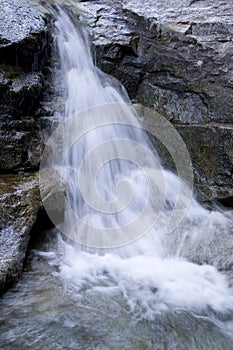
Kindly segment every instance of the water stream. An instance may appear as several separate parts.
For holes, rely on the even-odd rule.
[[[182,204],[189,199],[190,191],[183,181],[174,174],[162,168],[157,154],[143,129],[118,124],[101,126],[86,133],[72,146],[66,156],[62,173],[63,179],[68,188],[67,195],[69,205],[85,224],[78,226],[67,208],[65,215],[66,221],[79,238],[88,237],[91,233],[86,231],[87,224],[96,226],[96,231],[104,228],[108,234],[111,228],[119,231],[114,248],[105,250],[83,249],[67,240],[55,228],[46,234],[43,241],[30,251],[22,279],[13,290],[5,294],[0,302],[1,312],[0,345],[2,349],[173,349],[233,349],[233,292],[231,286],[232,275],[218,271],[226,262],[230,265],[229,257],[225,252],[231,242],[232,214],[204,209],[192,196],[181,225],[168,234],[167,223],[179,197],[179,187],[183,189],[181,200]],[[65,116],[58,116],[66,119],[93,106],[108,105],[107,116],[111,120],[132,123],[140,126],[140,116],[125,102],[130,102],[123,87],[109,78],[94,65],[86,31],[81,28],[77,29],[67,13],[59,7],[56,13],[56,40],[61,66],[66,102]],[[128,228],[126,242],[120,228],[131,225],[141,213],[148,198],[148,183],[145,175],[132,160],[135,153],[152,181],[147,215],[144,219],[143,226],[152,210],[161,212],[156,224],[139,237],[125,244],[133,236]],[[81,166],[87,154],[96,149],[95,157],[87,161],[84,167],[86,183],[82,192],[78,186],[74,170]],[[92,246],[104,246],[109,243],[107,233],[100,238],[97,234],[96,241],[91,238]],[[111,147],[97,148],[102,144],[113,140],[112,147],[119,158],[106,162],[112,158]],[[149,157],[136,148],[132,148],[132,142],[140,143],[149,149]],[[66,137],[69,141],[77,132],[74,127]],[[117,187],[127,179],[132,192],[127,187]],[[127,153],[127,160],[120,157],[123,151]],[[106,110],[100,108],[101,114]],[[160,211],[162,201],[164,205]]]

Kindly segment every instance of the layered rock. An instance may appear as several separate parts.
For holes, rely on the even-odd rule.
[[[44,85],[44,73],[50,50],[50,32],[51,22],[49,13],[36,1],[3,0],[0,4],[0,121],[1,125],[0,136],[0,172],[11,172],[19,170],[36,169],[39,165],[41,150],[38,131],[38,125],[35,115],[40,101],[42,89]]]
[[[17,279],[22,269],[30,236],[31,229],[36,219],[38,210],[40,206],[40,200],[37,173],[27,173],[38,169],[43,145],[40,134],[40,122],[37,117],[37,110],[41,99],[41,95],[44,85],[46,66],[50,54],[51,20],[49,13],[35,0],[1,0],[0,5],[0,294],[12,285]]]
[[[87,17],[91,35],[96,49],[97,64],[105,71],[121,80],[129,91],[130,97],[146,106],[154,108],[165,116],[177,129],[181,134],[187,146],[193,162],[197,193],[201,200],[231,198],[233,194],[233,162],[232,158],[233,110],[233,45],[232,41],[233,33],[233,9],[232,2],[218,0],[214,1],[208,0],[197,1],[185,0],[166,1],[158,0],[140,1],[136,0],[118,1],[99,0],[84,2],[79,6]],[[165,165],[170,166],[165,155],[161,149],[161,155]]]

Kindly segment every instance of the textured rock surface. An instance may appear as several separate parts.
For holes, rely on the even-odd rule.
[[[233,5],[232,1],[223,0],[202,0],[198,1],[184,0],[149,0],[145,3],[141,0],[114,1],[101,0],[84,2],[79,5],[86,15],[90,30],[96,50],[97,64],[105,71],[121,80],[129,91],[130,97],[149,107],[155,108],[174,124],[181,133],[188,148],[193,162],[199,198],[206,199],[232,197],[233,179],[232,173],[233,167],[232,150],[233,110]],[[111,14],[108,20],[107,12]]]
[[[48,29],[50,25],[48,12],[41,6],[37,0],[1,0],[0,5],[0,63],[17,65],[22,66],[29,71],[34,70],[40,70],[40,68],[46,58],[46,43],[48,40]]]
[[[37,174],[29,174],[27,175],[1,175],[0,178],[0,293],[1,293],[13,284],[17,279],[23,267],[23,262],[25,257],[30,235],[30,231],[36,218],[40,202]]]
[[[219,222],[213,227],[214,225],[206,226],[205,235],[201,234],[199,237],[197,232],[190,230],[190,227],[194,227],[188,222],[184,222],[179,226],[179,230],[168,233],[168,249],[171,255],[177,254],[177,246],[181,247],[179,253],[181,257],[197,264],[207,264],[214,265],[217,269],[225,271],[231,271],[233,266],[233,257],[232,253],[233,247],[233,234],[232,219],[232,212],[229,212],[229,217],[225,211],[225,217],[227,221],[227,215],[230,220],[227,222]]]
[[[38,168],[41,156],[42,150],[42,143],[40,133],[40,122],[38,122],[32,117],[23,117],[19,120],[15,120],[13,117],[7,116],[0,117],[0,124],[1,128],[0,133],[0,172],[9,172],[21,169],[26,170],[33,170]]]
[[[8,71],[10,66],[0,66],[0,89],[1,93],[0,106],[1,114],[14,115],[18,117],[24,115],[28,115],[35,110],[41,91],[42,87],[42,76],[38,73],[25,73],[17,68],[16,69],[12,68],[10,74]]]
[[[196,180],[196,187],[198,191],[200,199],[207,200],[217,198],[221,199],[229,197],[233,197],[233,181],[232,177],[233,171],[233,127],[230,127],[218,125],[210,125],[200,125],[194,126],[188,125],[176,126],[178,131],[186,142],[194,167],[194,172]]]
[[[36,113],[41,97],[41,93],[44,86],[44,75],[46,71],[46,65],[49,57],[51,32],[50,31],[51,21],[50,16],[37,0],[0,0],[0,7],[0,173],[5,173],[0,176],[0,294],[12,285],[17,279],[23,267],[31,229],[36,218],[40,203],[37,174],[18,175],[6,174],[15,172],[36,170],[39,165],[42,149],[42,143],[39,130],[40,122],[37,117]]]
[[[44,78],[45,66],[48,60],[50,50],[51,24],[51,19],[49,13],[35,0],[24,0],[20,1],[16,0],[2,0],[0,3],[0,172],[37,169],[39,164],[42,147],[38,130],[38,122],[34,119],[41,97],[41,93],[44,86]]]

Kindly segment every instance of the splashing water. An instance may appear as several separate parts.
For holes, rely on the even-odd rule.
[[[197,203],[194,198],[189,199],[190,189],[174,174],[162,168],[158,157],[145,133],[142,129],[132,128],[126,125],[114,125],[110,123],[84,133],[78,141],[73,144],[66,156],[62,173],[63,180],[68,188],[67,195],[69,206],[82,220],[96,229],[115,229],[120,230],[134,222],[143,209],[148,199],[150,208],[149,213],[156,212],[160,214],[155,225],[129,244],[111,250],[94,253],[82,250],[75,245],[59,239],[62,256],[59,262],[60,268],[59,275],[75,300],[79,300],[83,294],[107,295],[113,298],[123,298],[132,313],[150,320],[154,319],[155,315],[171,307],[184,308],[191,310],[206,310],[211,309],[217,312],[233,311],[233,296],[226,277],[209,264],[197,265],[191,261],[213,263],[218,267],[222,267],[222,253],[229,241],[232,221],[229,215],[215,211],[210,212]],[[127,106],[128,98],[126,92],[119,84],[115,83],[94,65],[88,40],[85,30],[76,28],[67,14],[59,7],[56,21],[57,45],[60,57],[63,80],[66,87],[65,96],[66,100],[65,119],[91,107],[112,104],[104,118],[140,126],[140,119],[132,107]],[[182,223],[168,234],[167,223],[178,198],[178,193],[181,186],[183,190],[181,202],[189,202]],[[132,149],[132,140],[147,147],[150,156],[143,160],[145,172],[152,181],[152,189],[148,193],[148,181],[144,173],[132,160],[137,153],[137,160],[146,156],[138,151],[136,144]],[[83,237],[88,237],[85,224],[77,226],[75,220],[66,212],[67,227]],[[81,167],[86,156],[97,149],[95,155],[85,163],[83,189],[78,188],[75,170]],[[117,157],[112,159],[111,147],[97,148],[109,140]],[[125,178],[130,184],[132,191],[124,186],[122,192],[118,186]],[[74,128],[69,128],[70,134],[65,135],[66,139],[72,139],[78,131]],[[78,119],[82,127],[86,122],[84,113],[83,119]],[[127,158],[123,160],[121,150],[127,153]],[[108,239],[107,235],[102,235],[105,246]],[[96,242],[91,246],[98,246],[100,238],[96,237]],[[100,107],[101,115],[106,111]],[[95,120],[95,116],[90,112],[91,117]],[[98,107],[95,111],[98,119]],[[125,139],[131,142],[124,143]]]

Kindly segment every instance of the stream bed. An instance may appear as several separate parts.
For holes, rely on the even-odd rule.
[[[75,292],[71,285],[64,284],[60,275],[63,252],[61,245],[65,244],[54,229],[44,235],[43,239],[32,246],[27,258],[22,278],[15,287],[3,295],[0,301],[0,348],[5,350],[24,349],[36,349],[113,350],[176,349],[224,349],[229,350],[233,348],[233,312],[218,314],[210,309],[202,312],[175,307],[171,305],[159,310],[151,320],[141,317],[137,312],[137,307],[133,312],[120,292],[112,293],[110,286],[108,290],[95,289],[91,288],[92,282],[81,290]]]

